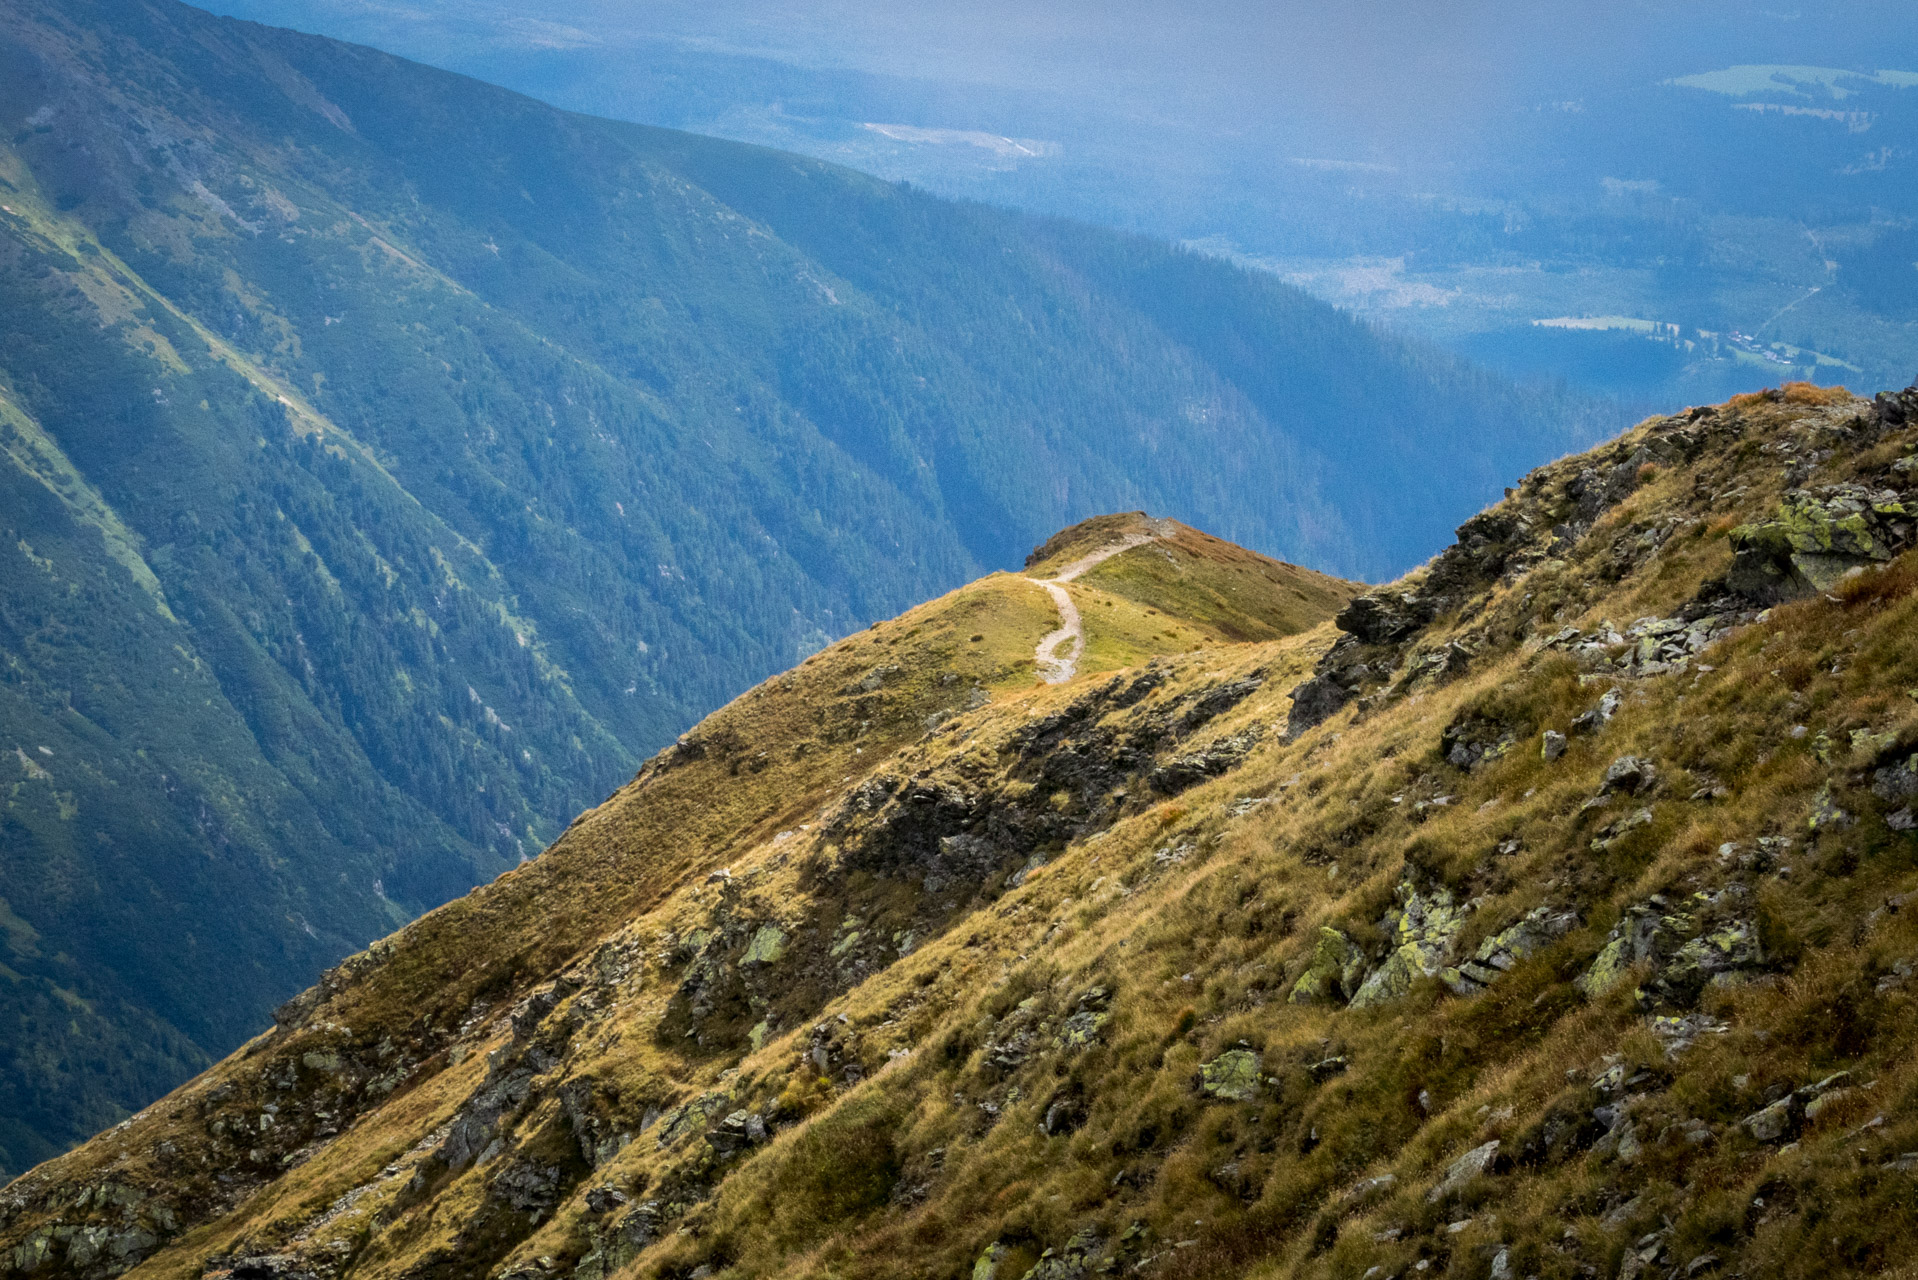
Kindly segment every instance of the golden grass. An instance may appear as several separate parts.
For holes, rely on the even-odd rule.
[[[1481,652],[1464,675],[1281,741],[1288,694],[1335,638],[1328,624],[1289,638],[1227,642],[1228,629],[1273,616],[1232,596],[1265,570],[1201,542],[1128,552],[1074,586],[1090,641],[1080,680],[1034,688],[1030,645],[1053,621],[1042,591],[1002,574],[837,646],[716,715],[697,732],[706,755],[647,775],[581,823],[541,862],[406,931],[391,961],[324,1010],[361,1040],[383,1028],[448,1024],[488,997],[491,1017],[605,940],[638,956],[634,977],[566,999],[548,1023],[578,1022],[566,1057],[513,1130],[509,1154],[544,1152],[565,1130],[554,1099],[559,1080],[590,1081],[628,1115],[715,1089],[781,1127],[768,1146],[722,1167],[699,1141],[662,1151],[647,1132],[591,1173],[488,1271],[578,1258],[590,1228],[585,1189],[616,1184],[637,1198],[691,1195],[672,1232],[632,1262],[629,1276],[961,1276],[997,1244],[996,1280],[1014,1280],[1087,1227],[1111,1246],[1138,1223],[1122,1265],[1169,1277],[1437,1274],[1484,1277],[1501,1248],[1515,1276],[1616,1275],[1626,1249],[1660,1231],[1661,1268],[1800,1276],[1891,1270],[1918,1244],[1914,1177],[1884,1166],[1918,1142],[1918,989],[1898,976],[1918,958],[1918,907],[1888,906],[1918,889],[1918,839],[1890,829],[1869,780],[1885,741],[1918,749],[1918,563],[1911,554],[1731,635],[1686,672],[1630,681],[1538,645],[1560,627],[1669,615],[1730,564],[1726,523],[1763,517],[1784,489],[1789,457],[1758,448],[1818,432],[1851,401],[1792,389],[1737,404],[1739,441],[1639,473],[1640,487],[1557,559],[1480,591],[1417,643],[1469,639]],[[729,912],[793,922],[795,945],[898,927],[933,891],[875,874],[837,877],[819,813],[877,770],[1077,812],[1078,798],[1034,789],[1013,747],[1027,725],[1070,708],[1113,669],[1170,656],[1145,711],[1262,670],[1266,684],[1198,735],[1264,734],[1242,766],[1166,801],[1131,798],[1110,826],[1065,844],[1019,885],[984,893],[912,948],[768,1035],[756,1051],[660,1036],[687,961],[682,942]],[[1460,999],[1427,977],[1402,1000],[1365,1011],[1288,1003],[1323,925],[1382,955],[1398,889],[1408,878],[1472,904],[1458,939],[1464,952],[1542,904],[1576,908],[1581,923],[1478,995]],[[1733,888],[1768,957],[1758,980],[1704,992],[1696,1012],[1726,1026],[1674,1058],[1650,1029],[1630,981],[1589,1000],[1573,986],[1626,908],[1658,894],[1676,911]],[[185,1276],[210,1249],[289,1242],[314,1213],[431,1132],[510,1035],[485,1024],[459,1041],[476,1055],[423,1078],[214,1229],[187,1236],[145,1270]],[[422,1276],[473,1226],[489,1169],[467,1169],[422,1203],[367,1215],[353,1276]],[[1769,1097],[1844,1069],[1857,1084],[1784,1151],[1738,1129]],[[1593,1152],[1594,1078],[1615,1064],[1633,1085],[1636,1154]],[[1468,713],[1513,727],[1515,748],[1467,773],[1439,757],[1441,730]],[[1200,1065],[1240,1047],[1260,1054],[1259,1096],[1228,1103],[1197,1088]],[[1587,810],[1608,764],[1628,753],[1657,763],[1657,793]],[[76,1181],[162,1133],[184,1143],[198,1116],[99,1141],[62,1164]],[[1617,683],[1626,696],[1616,720],[1547,763],[1538,746]],[[1429,1195],[1452,1161],[1494,1138],[1515,1163],[1446,1197]],[[1056,1038],[1092,987],[1109,992],[1108,1019],[1083,1047]],[[844,1038],[866,1077],[819,1071],[809,1053],[815,1025]],[[928,735],[954,670],[993,699]],[[1041,548],[1056,567],[1136,519],[1117,516]],[[1890,443],[1826,460],[1813,486],[1898,455]],[[1854,821],[1814,833],[1806,818],[1824,788]],[[1652,821],[1599,850],[1599,830],[1642,804]],[[1526,483],[1549,498],[1586,464],[1573,458]],[[1758,872],[1738,868],[1760,837],[1794,842]],[[262,1062],[330,1033],[311,1028],[257,1047]],[[1626,459],[1656,421],[1601,451],[1601,466]],[[1656,527],[1662,535],[1620,571],[1614,553]],[[844,691],[888,663],[902,670],[872,693]],[[1055,1102],[1079,1108],[1065,1132],[1041,1128]],[[243,1056],[212,1078],[253,1080]],[[993,1060],[1023,1031],[1023,1061]],[[1396,1178],[1355,1200],[1361,1179]]]

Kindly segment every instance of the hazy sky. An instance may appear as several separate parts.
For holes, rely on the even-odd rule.
[[[1778,83],[1748,69],[1717,83],[1759,84],[1768,101],[1667,81],[1752,64],[1918,72],[1918,0],[856,0],[208,0],[220,11],[361,42],[507,85],[572,109],[794,150],[949,194],[1075,217],[1185,242],[1272,269],[1327,298],[1516,372],[1569,377],[1657,402],[1714,399],[1733,387],[1665,369],[1633,346],[1611,364],[1560,360],[1576,343],[1533,322],[1571,314],[1682,319],[1701,329],[1756,329],[1789,311],[1795,340],[1881,378],[1903,377],[1918,300],[1887,302],[1873,281],[1905,282],[1905,236],[1918,203],[1918,88]],[[1579,350],[1617,341],[1601,332]]]
[[[1477,131],[1497,116],[1544,97],[1582,95],[1741,62],[1817,63],[1866,69],[1909,62],[1918,43],[1918,3],[1877,0],[1766,3],[1743,0],[1357,0],[1333,4],[1234,0],[889,0],[515,0],[215,0],[217,10],[373,41],[434,62],[457,62],[481,46],[616,51],[622,44],[666,39],[703,52],[751,54],[814,70],[831,68],[975,87],[974,120],[950,120],[952,125],[998,127],[991,90],[1021,96],[1055,95],[1081,112],[1227,135],[1308,126],[1348,145],[1422,151]]]

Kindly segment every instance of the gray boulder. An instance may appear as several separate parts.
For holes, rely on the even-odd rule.
[[[1288,716],[1287,735],[1294,738],[1327,720],[1345,706],[1352,698],[1352,693],[1328,675],[1317,675],[1298,686],[1292,692],[1292,705]]]
[[[1435,1203],[1461,1190],[1475,1179],[1493,1171],[1501,1144],[1497,1139],[1469,1151],[1451,1163],[1441,1181],[1428,1192],[1427,1202]]]
[[[1618,758],[1608,767],[1601,783],[1600,794],[1622,793],[1628,795],[1636,795],[1651,788],[1657,777],[1657,771],[1651,761],[1643,757],[1626,755]]]

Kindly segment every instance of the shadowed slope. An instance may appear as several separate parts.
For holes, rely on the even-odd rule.
[[[1091,511],[1150,504],[1266,548],[1375,573],[1406,563],[1493,482],[1496,457],[1549,457],[1580,437],[1564,407],[1380,336],[1285,286],[1147,241],[950,202],[790,155],[568,114],[499,89],[349,45],[214,17],[167,0],[2,0],[0,11],[0,408],[0,901],[21,926],[1,935],[0,1083],[0,1170],[16,1171],[115,1121],[263,1027],[268,1009],[340,957],[535,852],[706,711],[829,642],[1016,558],[1043,533]],[[1326,491],[1330,455],[1385,425],[1430,433],[1438,479],[1415,503],[1372,483]],[[1199,304],[1237,335],[1183,330],[1182,309]]]

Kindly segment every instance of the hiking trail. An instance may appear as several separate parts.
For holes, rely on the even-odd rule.
[[[1036,647],[1035,658],[1041,681],[1050,684],[1062,683],[1075,676],[1078,659],[1084,654],[1085,640],[1081,619],[1075,604],[1063,584],[1071,582],[1107,559],[1156,539],[1160,535],[1135,533],[1127,536],[1071,563],[1049,579],[1032,579],[1052,596],[1060,617],[1061,627],[1044,635]],[[1063,655],[1060,648],[1067,645],[1071,647]]]

